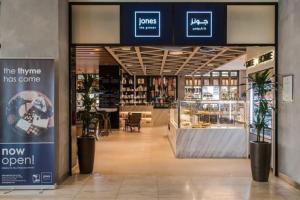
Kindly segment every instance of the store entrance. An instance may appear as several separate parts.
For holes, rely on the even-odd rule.
[[[138,174],[197,175],[208,173],[213,165],[229,166],[224,169],[227,173],[250,175],[250,167],[248,159],[248,140],[255,136],[255,130],[250,128],[257,99],[249,88],[250,83],[246,77],[251,74],[265,70],[270,70],[274,73],[274,47],[249,47],[171,46],[81,46],[73,46],[73,90],[72,109],[73,119],[72,138],[76,138],[82,131],[82,123],[77,114],[85,108],[82,99],[85,75],[95,77],[89,94],[94,100],[91,111],[97,116],[95,120],[96,124],[94,133],[97,137],[94,171],[104,174],[131,174],[135,172]],[[274,125],[274,118],[272,113],[267,120],[271,129]],[[73,168],[76,173],[77,160],[76,153],[73,153]],[[202,165],[201,169],[194,169],[191,165]],[[272,142],[272,130],[267,139]],[[270,98],[274,91],[270,91]]]

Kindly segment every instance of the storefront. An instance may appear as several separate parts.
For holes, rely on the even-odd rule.
[[[110,122],[113,129],[126,130],[126,120],[129,113],[141,113],[141,127],[158,126],[168,125],[170,130],[168,135],[174,154],[177,158],[248,158],[248,143],[253,131],[250,127],[255,105],[255,98],[246,86],[250,84],[245,77],[249,74],[271,68],[276,75],[277,63],[277,33],[276,29],[277,9],[277,3],[81,3],[75,2],[70,4],[70,72],[72,76],[71,82],[72,116],[72,127],[77,125],[76,114],[82,107],[80,92],[82,74],[94,74],[96,78],[94,92],[96,109],[115,109],[111,112]],[[268,134],[273,146],[273,161],[272,165],[276,175],[277,157],[276,113],[269,117],[271,130]],[[73,130],[71,147],[72,157],[71,169],[76,163],[76,155],[74,151],[76,134]],[[270,91],[273,97],[277,97],[277,91]],[[271,103],[276,106],[275,100]]]
[[[255,90],[248,90],[253,83],[241,86],[247,82],[244,77],[269,69],[279,87],[276,91],[266,93],[277,113],[270,111],[267,130],[265,133],[266,139],[272,142],[273,148],[272,164],[274,173],[291,182],[300,182],[298,167],[300,161],[296,153],[299,149],[297,127],[299,106],[297,101],[298,93],[293,84],[297,85],[298,67],[297,51],[299,53],[297,10],[299,3],[291,0],[268,0],[264,2],[253,0],[246,2],[241,0],[231,1],[214,0],[209,3],[202,0],[190,2],[141,3],[88,0],[31,0],[27,1],[11,0],[2,0],[0,5],[1,13],[1,41],[0,49],[1,65],[6,67],[2,72],[2,116],[1,151],[5,166],[1,167],[2,186],[11,189],[20,188],[53,188],[71,174],[72,167],[77,163],[76,129],[78,124],[77,111],[83,108],[80,101],[80,88],[83,74],[93,74],[97,77],[106,76],[99,66],[115,66],[118,70],[118,79],[113,86],[119,90],[114,108],[108,108],[115,114],[111,114],[111,124],[123,132],[124,122],[129,112],[142,113],[141,133],[149,127],[170,125],[169,138],[164,138],[173,145],[167,146],[174,151],[174,157],[205,157],[202,151],[206,144],[216,145],[212,142],[199,143],[199,140],[211,141],[208,136],[216,136],[216,132],[210,135],[211,130],[234,130],[238,132],[240,143],[226,138],[231,147],[239,143],[239,157],[247,156],[247,142],[256,136],[254,128],[247,126],[252,123],[258,100]],[[221,59],[213,56],[214,60],[225,60],[226,63],[210,64],[205,56],[225,50],[225,48],[237,48],[245,57],[239,67],[223,67],[227,64],[233,65],[227,54]],[[110,91],[113,85],[100,83],[97,79],[94,85],[96,89],[92,95],[97,97],[96,103],[99,111],[108,105],[98,98],[98,88]],[[34,119],[30,110],[41,109],[36,104],[39,99],[50,114],[40,120]],[[26,160],[25,164],[14,164],[15,169],[7,168],[8,157],[16,163],[14,148],[19,145],[19,151],[25,150],[25,155],[19,155],[21,163]],[[194,155],[195,148],[188,148],[196,146],[200,149]],[[219,155],[226,152],[223,145]],[[190,143],[184,143],[191,138],[196,138]],[[211,154],[218,149],[213,146]],[[43,165],[45,158],[49,164]],[[136,16],[132,15],[132,11],[136,11]],[[18,67],[25,69],[19,72]],[[199,68],[198,73],[192,73]],[[166,89],[160,89],[166,84]],[[193,24],[194,28],[186,25]]]

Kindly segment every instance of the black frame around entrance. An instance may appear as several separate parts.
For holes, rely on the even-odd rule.
[[[111,44],[107,43],[103,44],[96,43],[96,44],[91,43],[87,44],[77,43],[73,43],[72,36],[72,5],[114,5],[135,4],[140,3],[138,2],[69,2],[68,13],[69,11],[69,29],[68,27],[69,33],[69,93],[70,103],[72,98],[72,92],[74,86],[76,86],[72,84],[72,79],[71,74],[73,70],[72,67],[72,48],[78,46],[116,46],[127,45],[122,43],[118,44]],[[229,5],[273,5],[275,8],[275,43],[267,44],[258,44],[260,43],[252,44],[228,44],[227,42],[222,46],[239,46],[243,47],[256,46],[274,46],[275,50],[275,81],[277,84],[279,80],[278,75],[278,2],[217,2],[214,4],[221,4],[227,7]],[[278,177],[278,112],[275,112],[275,117],[274,146],[274,175]],[[70,104],[69,110],[69,114],[70,118],[69,123],[69,174],[72,175],[72,144],[71,131],[72,123],[71,119],[72,113],[72,107]],[[175,4],[198,3],[213,3],[211,2],[166,2],[168,3]],[[278,110],[278,102],[277,104],[278,96],[278,90],[275,90],[275,110]],[[151,3],[160,4],[162,3],[156,2],[139,2],[144,4]],[[225,25],[226,29],[225,34],[227,38],[227,22]],[[147,46],[158,46],[156,45],[151,45],[147,44]],[[212,46],[221,46],[219,45],[209,45]],[[225,17],[227,18],[227,13],[225,13]],[[120,27],[120,36],[122,29]],[[137,45],[144,45],[142,44],[134,44]],[[197,45],[203,45],[201,44],[194,44]],[[122,24],[119,25],[122,27]]]

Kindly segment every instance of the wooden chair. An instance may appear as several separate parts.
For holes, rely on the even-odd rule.
[[[140,131],[140,127],[141,117],[141,113],[133,113],[130,115],[128,115],[128,117],[127,125],[130,129],[132,133],[133,128],[138,128],[139,133]]]

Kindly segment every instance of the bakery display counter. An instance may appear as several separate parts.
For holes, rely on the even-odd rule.
[[[176,108],[170,110],[170,128],[168,136],[174,153],[177,158],[244,158],[247,154],[247,137],[245,125],[245,103],[242,101],[181,101]]]

